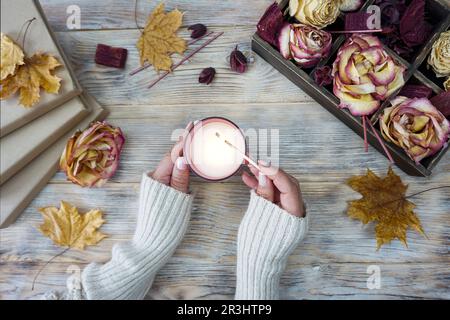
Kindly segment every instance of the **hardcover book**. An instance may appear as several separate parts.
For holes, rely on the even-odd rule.
[[[53,55],[59,62],[62,66],[55,69],[55,75],[62,79],[60,89],[58,94],[50,94],[41,89],[39,102],[31,107],[25,107],[19,104],[18,93],[6,100],[1,100],[0,117],[0,137],[4,136],[69,100],[75,96],[81,94],[81,89],[77,81],[74,76],[67,59],[56,41],[54,36],[48,25],[46,18],[37,0],[1,0],[1,31],[18,44],[23,47],[25,55],[31,56],[37,52],[44,52]],[[25,40],[22,44],[26,22],[32,18],[36,18],[28,29]]]
[[[81,99],[76,97],[61,106],[52,110],[49,112],[0,139],[0,185],[1,185],[52,144],[73,126],[78,123],[89,113]]]
[[[65,146],[67,141],[73,133],[80,129],[85,129],[93,121],[102,120],[106,117],[107,113],[93,98],[83,93],[81,97],[87,108],[92,112],[78,124],[74,126],[51,146],[0,187],[0,228],[5,228],[12,223],[29,204],[57,171],[59,167],[59,159]]]

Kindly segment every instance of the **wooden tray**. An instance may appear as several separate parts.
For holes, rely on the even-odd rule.
[[[315,68],[303,69],[291,61],[284,59],[278,50],[262,39],[255,33],[252,39],[252,49],[279,71],[359,135],[363,137],[362,118],[351,115],[348,110],[339,108],[339,99],[332,93],[332,85],[324,87],[319,87],[312,77]],[[450,9],[449,4],[438,0],[426,0],[426,7],[427,16],[434,26],[433,34],[425,44],[417,50],[410,61],[405,60],[388,47],[384,46],[387,52],[399,63],[406,67],[405,78],[405,83],[421,83],[431,88],[436,95],[443,91],[443,84],[444,78],[437,79],[426,67],[426,60],[433,44],[441,32],[448,30],[450,26]],[[418,164],[411,160],[403,149],[385,140],[385,145],[389,150],[397,166],[409,175],[418,176],[430,176],[433,169],[449,148],[449,144],[433,156],[425,158]],[[330,55],[319,62],[316,68],[327,65],[331,66],[339,48],[344,42],[347,36],[341,35],[333,38],[333,45]],[[381,133],[377,124],[379,115],[385,108],[390,106],[390,101],[399,93],[400,89],[383,103],[378,111],[371,116],[370,120],[381,137]],[[369,143],[380,152],[385,155],[381,146],[372,131],[367,129],[367,138]],[[279,5],[282,11],[287,15],[289,0],[283,0]],[[334,24],[344,24],[345,14],[342,13]],[[360,10],[364,10],[375,1],[368,0]]]

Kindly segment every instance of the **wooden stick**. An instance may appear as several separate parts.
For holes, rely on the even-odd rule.
[[[381,145],[389,160],[391,164],[395,164],[394,160],[393,160],[392,156],[385,145],[383,141],[378,134],[376,130],[373,126],[371,122],[372,121],[368,121],[369,125],[371,128],[374,134]]]
[[[148,89],[152,88],[156,84],[163,79],[174,70],[197,53],[208,45],[222,35],[225,32],[221,32],[217,34],[212,38],[207,41],[201,46],[195,50],[185,57],[179,62],[172,67],[171,71],[166,71],[148,85]]]
[[[356,30],[350,31],[352,30],[344,31],[346,30],[331,31],[327,31],[330,33],[335,34],[339,34],[356,33],[368,33],[383,32],[383,30],[381,29],[369,29],[365,30]]]
[[[362,116],[363,125],[364,139],[365,152],[367,153],[368,152],[368,148],[367,133],[367,129],[366,120],[371,121],[369,120],[368,120],[366,116]]]
[[[222,139],[219,133],[217,131],[216,133],[216,137],[217,137],[222,141],[232,148],[233,148],[246,160],[257,169],[259,170],[257,171],[261,171],[261,170],[257,163],[240,150],[234,145],[232,143],[225,139]]]
[[[144,65],[137,68],[130,72],[129,75],[132,76],[142,71],[151,66],[147,61]],[[191,40],[188,42],[188,46],[195,44],[195,43],[204,38],[209,36],[210,35],[214,33],[212,32],[210,32],[198,38]]]

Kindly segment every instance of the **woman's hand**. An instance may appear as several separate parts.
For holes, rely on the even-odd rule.
[[[182,153],[183,149],[183,137],[180,137],[180,140],[175,145],[170,152],[166,154],[157,167],[154,171],[149,174],[149,176],[156,180],[173,188],[184,193],[188,193],[189,187],[189,169],[185,160]]]
[[[253,166],[249,164],[250,171],[252,172],[253,176],[246,172],[243,172],[242,177],[243,182],[250,188],[255,190],[256,193],[267,200],[273,202],[292,215],[299,217],[305,217],[305,210],[299,183],[295,178],[280,169],[260,160],[258,162],[261,172]]]

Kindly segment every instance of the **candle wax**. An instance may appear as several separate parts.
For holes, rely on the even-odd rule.
[[[234,148],[225,143],[224,140],[227,140],[243,153],[245,153],[245,140],[240,130],[230,123],[222,119],[209,119],[202,122],[202,125],[196,127],[190,137],[189,150],[189,161],[194,172],[203,177],[212,180],[220,180],[228,177],[235,173],[243,162],[243,156]],[[216,133],[220,133],[220,138],[217,137]]]

